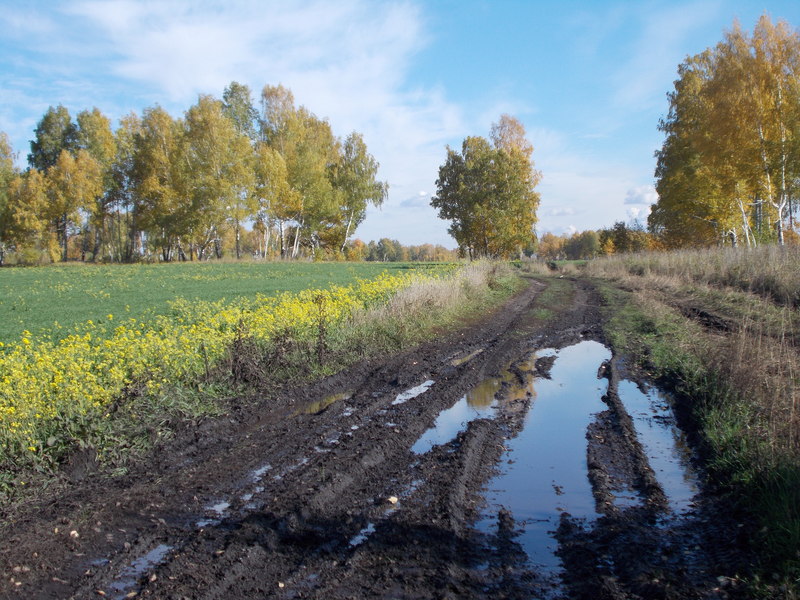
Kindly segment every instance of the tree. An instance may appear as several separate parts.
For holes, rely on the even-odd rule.
[[[48,237],[48,230],[50,222],[47,217],[48,203],[48,182],[43,173],[35,169],[30,169],[23,173],[15,175],[8,185],[7,204],[0,225],[3,243],[18,250],[22,248],[35,246],[39,242],[47,246],[47,251],[51,250]],[[57,255],[57,245],[50,252],[52,259]]]
[[[800,173],[800,155],[797,144],[800,134],[800,35],[783,21],[774,26],[766,15],[760,18],[751,37],[736,24],[716,47],[689,58],[680,65],[674,92],[669,95],[671,111],[659,127],[666,135],[662,148],[657,154],[656,187],[660,197],[648,220],[651,231],[659,234],[668,245],[706,244],[728,240],[735,246],[742,237],[749,246],[768,236],[783,244],[785,222],[792,223],[792,193]]]
[[[49,212],[50,218],[57,224],[57,232],[62,248],[62,261],[68,260],[68,242],[71,231],[80,217],[79,210],[90,210],[103,191],[103,176],[101,164],[85,150],[81,149],[74,156],[63,149],[55,165],[47,170],[48,189],[50,201]]]
[[[368,204],[378,207],[383,203],[388,192],[388,183],[376,181],[379,164],[368,151],[361,135],[353,131],[345,140],[340,157],[334,166],[332,176],[332,184],[338,195],[340,218],[344,226],[341,238],[340,250],[344,252],[350,234],[365,218]]]
[[[85,207],[89,213],[89,222],[93,241],[91,250],[93,260],[97,260],[102,247],[107,241],[107,228],[110,217],[110,204],[112,200],[111,190],[112,186],[112,165],[116,155],[116,140],[112,131],[110,120],[96,108],[91,111],[81,111],[77,116],[76,148],[85,150],[99,165],[101,172],[103,191],[92,205]]]
[[[249,86],[233,81],[225,89],[222,97],[224,114],[233,122],[236,130],[240,135],[244,135],[254,143],[258,138],[258,122],[259,116],[257,111],[252,102],[252,93]]]
[[[256,223],[263,237],[263,256],[266,257],[270,242],[270,234],[272,225],[277,223],[280,242],[280,254],[285,257],[287,253],[286,225],[287,221],[295,217],[300,211],[300,198],[298,193],[289,186],[288,175],[285,162],[280,154],[265,143],[259,142],[255,148],[254,169],[254,193],[256,201]]]
[[[110,169],[109,199],[114,211],[114,242],[119,260],[130,262],[141,253],[141,238],[135,194],[136,176],[136,148],[137,140],[142,134],[142,121],[134,112],[120,118],[120,124],[115,133],[115,141],[116,153]]]
[[[507,115],[502,115],[500,121],[492,126],[492,143],[481,137],[469,137],[464,140],[460,153],[448,147],[446,161],[440,168],[436,194],[431,201],[432,206],[438,209],[440,218],[452,221],[448,230],[458,243],[462,252],[470,256],[509,256],[519,252],[528,245],[533,236],[537,210],[540,198],[535,189],[542,175],[533,168],[532,157],[533,148],[524,136],[524,128],[519,121]]]
[[[9,240],[10,224],[9,189],[14,178],[18,174],[14,164],[15,156],[7,134],[0,132],[0,266],[4,261],[5,253]]]
[[[319,119],[304,107],[295,108],[293,94],[282,86],[265,86],[262,92],[261,132],[263,141],[280,154],[285,163],[290,187],[297,195],[299,203],[297,212],[289,218],[295,223],[295,233],[290,254],[293,259],[299,254],[301,235],[305,234],[308,244],[313,248],[319,247],[321,230],[336,222],[338,216],[334,191],[329,175],[332,166],[336,161],[338,153],[338,144],[327,121]]]
[[[63,149],[70,152],[75,151],[77,130],[68,111],[62,104],[56,107],[50,106],[45,114],[38,124],[35,130],[35,139],[31,141],[31,152],[28,156],[29,165],[44,172],[51,167],[55,165]]]
[[[252,148],[247,137],[238,133],[233,122],[224,115],[222,103],[210,96],[200,96],[198,103],[187,111],[185,121],[186,151],[186,163],[191,204],[182,216],[193,234],[199,258],[203,257],[209,245],[218,240],[220,226],[227,218],[234,227],[237,259],[241,256],[241,225],[248,217],[254,216],[257,208],[253,194]],[[217,242],[216,251],[219,257],[220,250]]]
[[[184,158],[183,124],[175,120],[161,107],[155,106],[144,110],[139,133],[134,134],[135,148],[132,169],[134,207],[140,229],[147,234],[151,241],[160,246],[164,262],[172,260],[174,248],[179,244],[180,237],[188,231],[181,211],[187,194],[187,176]]]

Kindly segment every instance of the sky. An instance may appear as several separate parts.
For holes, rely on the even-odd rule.
[[[126,114],[159,104],[178,118],[204,93],[219,97],[232,80],[249,85],[256,101],[264,84],[290,87],[297,102],[328,121],[340,138],[358,130],[381,166],[378,177],[389,184],[389,196],[380,209],[372,208],[354,235],[366,241],[388,236],[405,244],[456,245],[429,202],[448,146],[458,149],[466,136],[488,136],[491,125],[507,112],[522,121],[534,148],[535,167],[542,172],[537,232],[570,233],[644,219],[655,199],[653,155],[664,139],[656,126],[668,109],[667,96],[682,60],[718,43],[736,19],[750,32],[762,13],[800,27],[800,1],[760,0],[641,1],[435,0],[421,1],[331,0],[141,0],[0,0],[0,130],[7,133],[23,167],[35,128],[49,106],[65,105],[72,115],[95,106],[115,122]]]

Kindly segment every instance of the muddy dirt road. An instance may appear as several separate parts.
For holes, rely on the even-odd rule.
[[[737,535],[744,535],[706,493],[664,399],[641,385],[603,343],[598,296],[587,282],[564,280],[567,300],[552,319],[543,322],[536,301],[547,284],[532,280],[529,287],[488,318],[402,355],[358,366],[316,384],[282,391],[263,401],[185,432],[132,473],[119,478],[80,477],[64,494],[5,514],[2,535],[0,598],[152,598],[175,599],[303,598],[727,598],[736,594]]]

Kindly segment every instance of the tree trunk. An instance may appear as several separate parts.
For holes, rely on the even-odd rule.
[[[348,219],[347,225],[343,242],[340,249],[342,253],[344,252],[347,241],[352,223],[354,215],[354,210],[350,210],[350,215]]]

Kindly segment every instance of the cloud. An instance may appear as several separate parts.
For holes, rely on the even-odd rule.
[[[631,207],[626,210],[626,213],[629,221],[638,221],[642,222],[646,220],[649,215],[651,211],[651,206],[644,206],[642,207]]]
[[[645,185],[643,186],[638,186],[627,190],[624,202],[625,205],[644,205],[649,206],[656,203],[658,200],[658,195],[653,185]]]
[[[427,200],[413,200],[414,211],[407,210],[410,198],[434,182],[447,145],[467,131],[463,109],[439,87],[411,84],[414,57],[426,47],[428,36],[420,6],[404,1],[375,3],[364,0],[308,0],[297,2],[234,0],[230,2],[99,0],[47,4],[47,10],[22,8],[0,18],[9,36],[0,46],[7,64],[17,61],[16,73],[30,75],[28,83],[12,84],[7,76],[0,84],[5,103],[0,109],[0,129],[9,132],[18,151],[50,104],[64,103],[72,113],[96,106],[113,119],[158,103],[178,117],[204,92],[220,96],[225,86],[235,80],[249,85],[257,99],[263,85],[282,83],[293,91],[296,101],[330,122],[335,134],[343,137],[355,130],[362,133],[370,151],[381,164],[379,177],[389,183],[389,196],[381,210],[368,213],[379,223],[398,231],[409,231],[409,240],[449,243],[445,223],[439,221]],[[417,240],[424,233],[435,235],[435,239]]]
[[[573,207],[557,207],[555,208],[550,208],[543,211],[543,214],[547,216],[553,217],[568,216],[575,215],[576,211]]]

